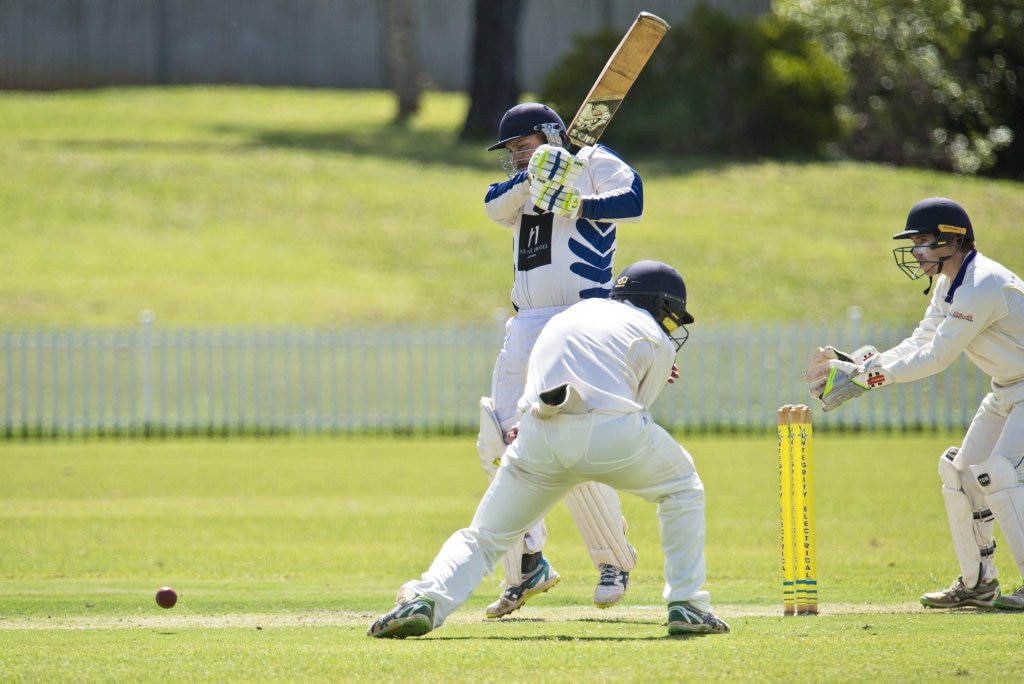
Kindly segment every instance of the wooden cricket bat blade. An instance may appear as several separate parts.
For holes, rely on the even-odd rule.
[[[624,36],[604,67],[568,128],[569,145],[575,149],[596,143],[603,133],[631,87],[669,28],[669,24],[658,16],[647,12],[641,12]]]

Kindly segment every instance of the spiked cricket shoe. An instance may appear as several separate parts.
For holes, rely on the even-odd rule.
[[[993,606],[998,609],[1005,610],[1024,611],[1024,584],[1012,594],[1008,595],[1000,595],[995,598],[993,602]]]
[[[625,594],[628,587],[629,577],[628,572],[609,564],[602,564],[600,579],[593,596],[593,603],[600,608],[607,608],[616,604]]]
[[[424,635],[433,629],[434,601],[426,596],[420,595],[397,606],[370,626],[367,633],[369,637],[403,639],[407,637],[416,637]]]
[[[730,632],[729,625],[709,611],[705,612],[697,609],[687,602],[675,602],[669,604],[668,633],[672,635],[705,634],[724,634]]]
[[[540,593],[547,591],[560,581],[560,576],[550,565],[546,559],[541,558],[537,567],[520,585],[506,588],[498,600],[488,606],[485,612],[486,618],[499,618],[511,613],[520,608],[530,598]]]
[[[993,606],[994,600],[1000,595],[998,579],[993,579],[987,582],[979,581],[975,587],[967,588],[961,576],[948,588],[940,591],[926,593],[920,598],[920,602],[926,607],[933,608],[953,608],[969,606],[988,608]]]

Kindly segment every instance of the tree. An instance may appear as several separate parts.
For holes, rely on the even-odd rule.
[[[397,109],[396,120],[405,121],[419,110],[421,89],[420,84],[416,34],[417,26],[414,0],[389,0],[389,14],[388,47],[390,59],[390,81],[397,100]]]
[[[855,159],[950,170],[967,174],[989,173],[1019,178],[1024,170],[1019,147],[1011,146],[1024,135],[1021,113],[1024,108],[1024,54],[1020,37],[1024,22],[1024,0],[915,0],[909,3],[892,0],[775,0],[773,9],[806,27],[851,78],[852,87],[841,109],[853,132],[843,144],[844,151]]]
[[[519,95],[517,38],[523,0],[474,0],[474,29],[470,91],[470,106],[460,136],[461,141],[493,138],[502,115],[518,102]]]

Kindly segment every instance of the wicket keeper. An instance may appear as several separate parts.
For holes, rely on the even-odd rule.
[[[994,521],[998,523],[1020,572],[1024,577],[1024,344],[1024,284],[1019,276],[976,250],[974,229],[966,211],[951,199],[932,197],[920,201],[909,211],[904,230],[892,237],[897,240],[911,240],[914,244],[893,249],[896,263],[912,280],[927,276],[935,288],[925,315],[910,337],[883,353],[868,345],[849,355],[829,347],[819,349],[806,373],[811,393],[828,412],[867,391],[897,383],[907,383],[940,373],[962,353],[991,378],[991,390],[981,402],[960,446],[950,446],[939,458],[938,469],[960,575],[947,589],[923,594],[921,604],[930,608],[985,607],[1024,611],[1024,585],[1010,595],[1001,595],[995,562]]]

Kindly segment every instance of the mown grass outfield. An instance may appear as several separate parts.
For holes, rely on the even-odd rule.
[[[945,585],[956,575],[934,463],[949,439],[942,437],[880,438],[823,436],[816,439],[821,616],[782,618],[775,437],[683,439],[697,462],[707,490],[708,584],[717,610],[734,629],[728,636],[668,638],[661,596],[662,566],[654,507],[628,494],[622,500],[640,560],[623,604],[602,612],[589,604],[596,575],[562,504],[550,516],[549,556],[565,579],[509,619],[488,621],[482,610],[497,594],[499,577],[491,577],[447,625],[419,640],[372,640],[364,635],[370,621],[390,608],[398,586],[424,570],[447,535],[468,521],[485,486],[472,438],[46,442],[4,445],[0,483],[0,681],[302,681],[395,680],[479,681],[680,681],[684,679],[790,681],[928,681],[962,676],[1012,682],[1024,668],[1021,614],[929,611],[918,605],[919,593]],[[179,605],[167,611],[156,606],[153,593],[166,583],[179,590]]]
[[[623,501],[641,557],[624,604],[603,612],[588,605],[596,575],[563,506],[551,513],[549,554],[564,581],[508,620],[487,622],[481,615],[499,589],[493,577],[445,627],[419,640],[379,641],[364,637],[369,622],[389,608],[399,584],[423,571],[446,536],[469,520],[485,484],[471,438],[26,441],[0,444],[0,681],[318,681],[426,679],[444,681],[684,680],[927,681],[966,677],[1015,682],[1024,668],[1022,615],[976,611],[934,612],[918,606],[919,594],[948,585],[956,573],[936,471],[936,459],[959,435],[823,435],[815,437],[821,616],[782,618],[775,435],[679,435],[694,456],[708,490],[708,588],[732,635],[687,639],[667,638],[656,522],[652,507],[628,495]],[[487,222],[480,203],[487,183],[500,179],[493,154],[453,140],[467,102],[461,95],[428,94],[423,111],[407,128],[388,124],[394,105],[388,94],[232,88],[184,88],[0,94],[0,326],[125,326],[152,309],[159,324],[183,326],[288,325],[489,320],[508,307],[510,235]],[[642,224],[622,228],[618,265],[652,256],[676,264],[686,277],[693,309],[700,320],[836,320],[852,305],[864,306],[866,319],[916,323],[927,300],[894,266],[889,249],[910,205],[926,195],[949,195],[969,208],[982,249],[1022,273],[1024,185],[859,164],[630,158],[645,177],[647,215]],[[152,596],[165,583],[180,590],[179,604],[168,612],[157,607]],[[1003,544],[999,558],[1008,589],[1018,582]]]
[[[352,322],[486,321],[507,310],[511,276],[510,232],[487,221],[482,199],[489,183],[504,179],[495,154],[484,151],[485,142],[459,145],[454,141],[468,102],[463,95],[428,93],[422,112],[405,128],[389,124],[395,105],[388,93],[228,88],[174,88],[45,93],[0,93],[0,218],[5,237],[0,256],[0,325],[133,325],[145,308],[163,325],[341,325]],[[645,219],[621,228],[617,268],[643,257],[673,263],[684,275],[697,321],[844,320],[848,306],[863,306],[865,320],[898,321],[912,328],[925,309],[924,284],[910,282],[896,267],[890,250],[912,204],[924,197],[941,194],[959,200],[972,215],[981,249],[1024,272],[1024,250],[1019,217],[1024,214],[1024,185],[854,163],[753,162],[666,158],[629,158],[645,179]],[[605,137],[615,147],[614,122]]]

